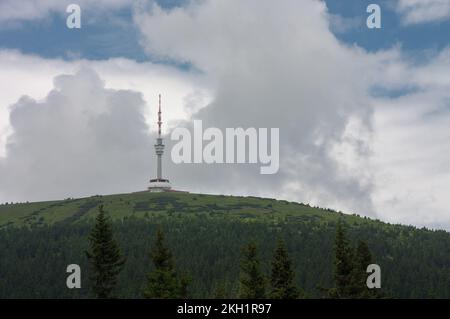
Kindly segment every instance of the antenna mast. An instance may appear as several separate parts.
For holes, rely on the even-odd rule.
[[[159,103],[158,120],[158,135],[160,138],[161,134],[161,127],[162,123],[161,116],[161,94],[159,94]]]

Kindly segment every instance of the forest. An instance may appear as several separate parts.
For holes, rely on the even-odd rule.
[[[356,247],[358,241],[366,242],[372,254],[372,262],[381,266],[382,282],[381,294],[387,298],[450,298],[450,234],[441,230],[418,229],[411,226],[393,225],[353,215],[310,207],[306,205],[265,199],[193,195],[140,195],[99,196],[81,200],[69,199],[55,203],[1,205],[0,216],[13,208],[17,212],[4,219],[0,231],[0,298],[93,298],[88,279],[92,270],[85,252],[89,249],[89,238],[99,203],[105,204],[105,211],[110,215],[114,237],[125,259],[123,270],[119,273],[116,293],[118,298],[142,298],[149,272],[153,267],[150,255],[158,228],[163,231],[178,270],[189,279],[187,298],[238,298],[240,269],[243,247],[253,241],[258,249],[262,273],[269,274],[273,255],[279,238],[285,242],[295,275],[294,282],[302,291],[301,298],[327,298],[326,290],[334,287],[334,248],[337,225],[341,221],[352,247]],[[82,289],[68,289],[66,285],[68,264],[77,264],[81,266]],[[121,207],[133,207],[129,212],[119,213]],[[76,208],[69,210],[66,206],[73,205],[76,201]],[[58,210],[65,213],[64,218],[57,215]]]

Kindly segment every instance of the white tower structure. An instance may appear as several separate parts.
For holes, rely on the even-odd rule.
[[[159,95],[159,101],[158,120],[157,125],[158,123],[158,136],[156,140],[156,144],[154,145],[157,158],[157,174],[156,179],[151,179],[148,189],[151,192],[162,192],[171,190],[171,185],[168,179],[164,179],[162,173],[162,156],[164,152],[164,148],[163,139],[161,136],[161,127],[162,123],[161,116],[161,95]]]

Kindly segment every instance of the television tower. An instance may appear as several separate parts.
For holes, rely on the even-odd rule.
[[[157,158],[157,174],[156,179],[151,179],[150,184],[148,188],[150,192],[161,192],[170,190],[171,186],[169,180],[162,177],[162,156],[164,152],[165,145],[163,143],[163,139],[161,136],[162,119],[161,114],[162,114],[161,109],[161,96],[159,93],[159,98],[158,121],[158,137],[156,138],[155,151]]]

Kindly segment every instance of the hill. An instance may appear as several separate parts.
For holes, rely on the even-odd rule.
[[[225,218],[246,221],[256,220],[267,222],[275,222],[279,220],[306,219],[338,220],[340,214],[329,214],[333,211],[310,207],[312,206],[281,200],[268,199],[253,197],[243,197],[216,195],[195,194],[180,192],[158,193],[138,192],[127,194],[110,195],[104,196],[98,195],[86,198],[30,203],[4,204],[0,206],[0,229],[11,226],[41,226],[45,224],[50,225],[61,222],[70,223],[88,222],[94,218],[97,212],[97,206],[102,203],[112,219],[119,220],[130,217],[142,218],[146,219],[161,216],[170,216],[174,213],[208,213],[218,217],[222,214],[226,214]],[[348,222],[360,222],[361,219],[353,215],[344,215]],[[365,218],[366,222],[371,221]]]
[[[367,241],[374,256],[374,262],[380,265],[382,270],[382,289],[386,296],[409,298],[422,297],[450,298],[450,234],[444,231],[434,231],[407,226],[387,224],[379,221],[312,207],[302,204],[263,198],[223,196],[183,193],[153,193],[142,192],[56,201],[0,205],[0,297],[38,298],[77,298],[90,296],[87,288],[89,272],[84,251],[87,247],[87,238],[99,204],[103,204],[106,210],[113,220],[116,236],[127,258],[126,266],[120,277],[118,293],[121,298],[140,297],[146,273],[151,269],[149,253],[155,230],[159,227],[165,231],[179,267],[192,278],[190,293],[192,297],[236,297],[240,250],[251,238],[256,240],[266,272],[278,235],[285,238],[297,272],[296,281],[306,292],[309,297],[321,297],[319,288],[332,286],[333,244],[336,223],[341,218],[353,243],[360,239]],[[68,290],[65,285],[67,264],[78,263],[82,268],[82,289]]]

